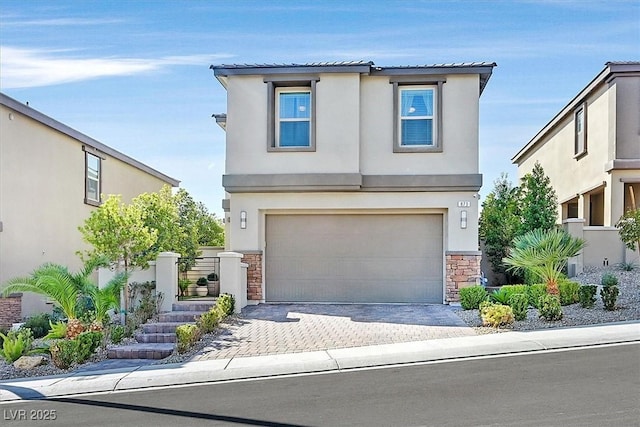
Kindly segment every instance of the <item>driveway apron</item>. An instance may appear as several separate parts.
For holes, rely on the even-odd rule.
[[[203,360],[312,351],[417,341],[475,335],[473,329],[467,326],[453,311],[451,307],[443,305],[347,304],[261,304],[244,308],[241,315],[230,323],[212,344],[201,351],[191,360]]]

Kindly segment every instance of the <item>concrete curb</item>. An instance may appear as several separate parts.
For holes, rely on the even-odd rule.
[[[336,372],[352,369],[390,365],[458,359],[462,358],[538,351],[630,342],[640,342],[640,321],[623,323],[521,332],[513,332],[404,343],[287,354],[189,362],[181,364],[153,365],[100,371],[78,372],[60,376],[9,380],[0,382],[0,402],[39,399],[72,395],[224,381],[260,378],[303,373]]]

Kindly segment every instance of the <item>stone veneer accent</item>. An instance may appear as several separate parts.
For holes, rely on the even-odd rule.
[[[464,287],[471,286],[478,284],[481,276],[481,263],[482,253],[478,252],[462,251],[458,252],[452,251],[446,251],[446,295],[445,300],[447,303],[454,302],[459,302],[459,290]]]
[[[16,294],[11,294],[7,297],[0,297],[0,329],[9,329],[13,323],[17,323],[21,321],[22,317],[21,310],[22,301],[21,303],[22,293],[14,293]]]
[[[247,252],[243,254],[242,262],[249,265],[247,273],[247,299],[251,301],[259,301],[263,300],[262,287],[262,252]]]

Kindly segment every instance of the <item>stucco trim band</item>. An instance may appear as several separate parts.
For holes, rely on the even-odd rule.
[[[350,174],[252,174],[248,175],[224,175],[222,185],[228,193],[267,192],[329,191],[478,191],[482,184],[482,174],[436,175],[372,175]]]
[[[609,172],[612,170],[625,170],[640,169],[640,159],[616,159],[607,163],[605,167],[605,172]]]

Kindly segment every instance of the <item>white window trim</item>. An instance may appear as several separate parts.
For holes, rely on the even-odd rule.
[[[443,86],[446,81],[446,77],[431,76],[427,79],[421,78],[421,76],[396,76],[389,79],[393,89],[393,153],[435,153],[443,151],[443,121],[442,117],[443,105]],[[401,99],[400,90],[408,88],[428,88],[434,90],[433,145],[402,145],[401,140]]]
[[[574,158],[578,159],[587,154],[587,107],[586,103],[582,103],[579,107],[575,109],[573,117],[574,119]],[[581,133],[578,133],[578,117],[581,112],[582,114],[582,129]]]
[[[409,148],[407,147],[426,148],[433,148],[436,144],[438,131],[436,122],[437,110],[437,87],[429,85],[410,85],[406,86],[400,86],[398,89],[398,97],[401,103],[402,98],[402,94],[404,91],[423,90],[428,90],[434,93],[432,97],[433,101],[432,109],[433,113],[432,115],[418,116],[402,116],[402,108],[399,108],[398,112],[399,116],[397,125],[398,127],[397,131],[399,139],[398,143],[399,143],[401,147]],[[404,120],[428,120],[431,119],[432,131],[432,144],[428,144],[406,145],[402,143],[402,124]]]
[[[91,205],[98,206],[101,202],[101,184],[102,162],[102,158],[99,156],[85,151],[85,168],[84,172],[85,182],[85,203]],[[97,179],[89,176],[89,156],[90,156],[96,159],[98,164]],[[90,198],[89,193],[89,180],[96,182],[97,194],[97,199]]]
[[[312,133],[311,124],[313,116],[313,103],[312,99],[313,95],[312,91],[310,87],[279,87],[275,89],[275,147],[282,149],[307,149],[311,147]],[[310,102],[310,110],[308,118],[280,118],[280,95],[286,93],[305,93],[309,94]],[[280,122],[309,122],[309,144],[304,146],[280,146]]]
[[[267,86],[267,152],[316,152],[316,83],[321,79],[317,76],[312,75],[300,76],[270,76],[263,78]],[[311,92],[310,145],[306,147],[281,147],[277,145],[276,132],[276,127],[278,127],[278,119],[279,113],[276,109],[277,90],[281,88],[299,88],[301,87]]]

